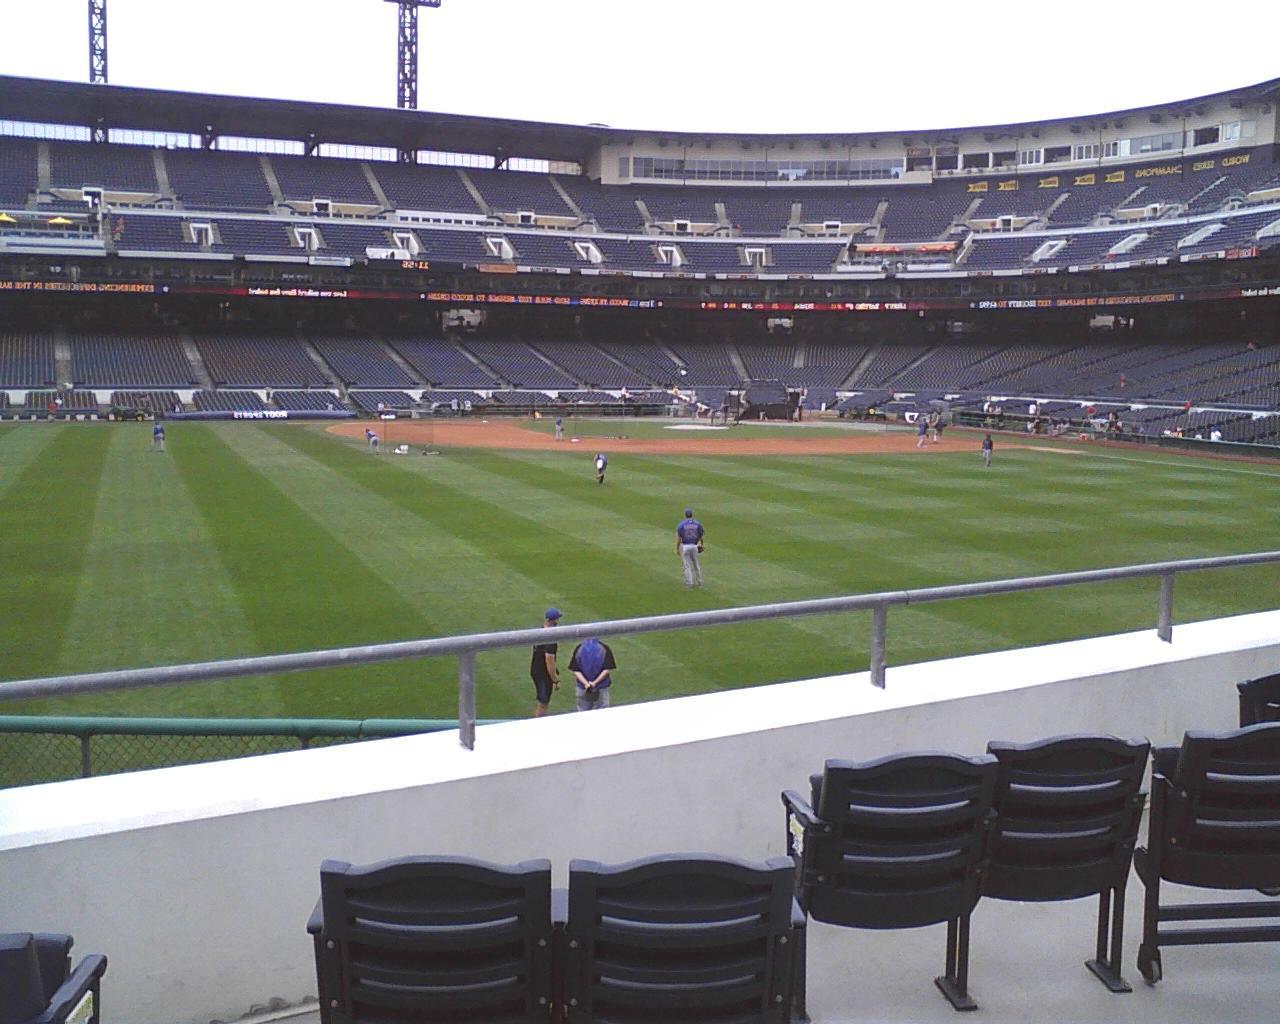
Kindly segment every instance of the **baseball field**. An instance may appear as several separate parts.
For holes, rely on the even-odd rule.
[[[150,424],[0,425],[0,513],[4,578],[0,591],[0,680],[536,626],[548,604],[562,608],[567,623],[1280,548],[1276,507],[1280,466],[1078,443],[1047,445],[998,436],[992,468],[982,467],[976,432],[949,431],[943,443],[917,451],[913,435],[835,428],[745,426],[722,432],[670,430],[667,422],[575,422],[559,444],[546,421],[392,426],[377,456],[364,444],[362,422],[340,430],[297,424],[169,423],[167,452],[150,451]],[[441,660],[0,706],[0,712],[173,716],[452,717],[456,714],[456,662]],[[868,615],[844,615],[616,639],[615,703],[863,669],[868,663]],[[889,614],[889,665],[1152,626],[1157,584],[1140,581],[922,606]],[[1266,567],[1182,576],[1176,587],[1175,623],[1274,607],[1280,570]],[[481,718],[525,717],[534,709],[527,650],[482,654],[477,662]],[[704,588],[685,590],[673,530],[687,504],[707,527]],[[598,486],[590,462],[598,450],[611,456],[607,480]],[[572,710],[570,686],[552,699],[553,714]]]

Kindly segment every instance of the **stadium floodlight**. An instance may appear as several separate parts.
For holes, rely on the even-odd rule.
[[[106,84],[108,80],[106,12],[106,0],[88,0],[89,53],[89,81],[94,84]],[[107,142],[107,132],[105,126],[99,124],[93,128],[92,136],[93,142]]]
[[[386,0],[397,4],[399,9],[398,28],[397,96],[399,108],[417,109],[418,59],[418,8],[437,8],[441,6],[441,0]]]

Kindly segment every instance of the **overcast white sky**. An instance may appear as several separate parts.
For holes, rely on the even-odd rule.
[[[1239,2],[1052,0],[780,0],[444,0],[440,10],[422,10],[419,103],[423,110],[665,130],[774,132],[904,130],[1047,119],[1185,99],[1280,76],[1280,1]],[[108,0],[109,71],[112,84],[377,106],[395,106],[396,7],[383,0]],[[0,73],[83,81],[87,78],[87,0],[1,0]]]

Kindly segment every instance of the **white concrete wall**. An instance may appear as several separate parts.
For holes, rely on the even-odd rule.
[[[103,995],[110,1019],[150,1024],[232,1019],[277,995],[292,1002],[315,990],[311,949],[303,926],[318,894],[318,866],[325,856],[364,862],[411,853],[465,854],[501,861],[549,856],[561,882],[572,856],[617,861],[657,852],[712,851],[759,858],[784,851],[780,789],[801,787],[827,756],[862,759],[911,748],[980,752],[990,738],[1025,740],[1074,731],[1107,731],[1175,744],[1186,728],[1230,728],[1236,721],[1235,681],[1275,671],[1280,658],[1280,611],[1178,626],[1171,646],[1159,642],[1152,631],[889,669],[887,690],[875,690],[861,673],[482,728],[474,753],[460,749],[453,734],[439,734],[0,792],[0,930],[72,931],[81,952],[106,952],[111,960]]]

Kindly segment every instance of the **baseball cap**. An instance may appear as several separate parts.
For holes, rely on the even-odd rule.
[[[558,620],[561,616],[560,610],[554,607],[549,607],[545,613],[545,619],[550,620]]]
[[[684,514],[687,518],[693,516],[693,509],[690,507],[684,510]]]

